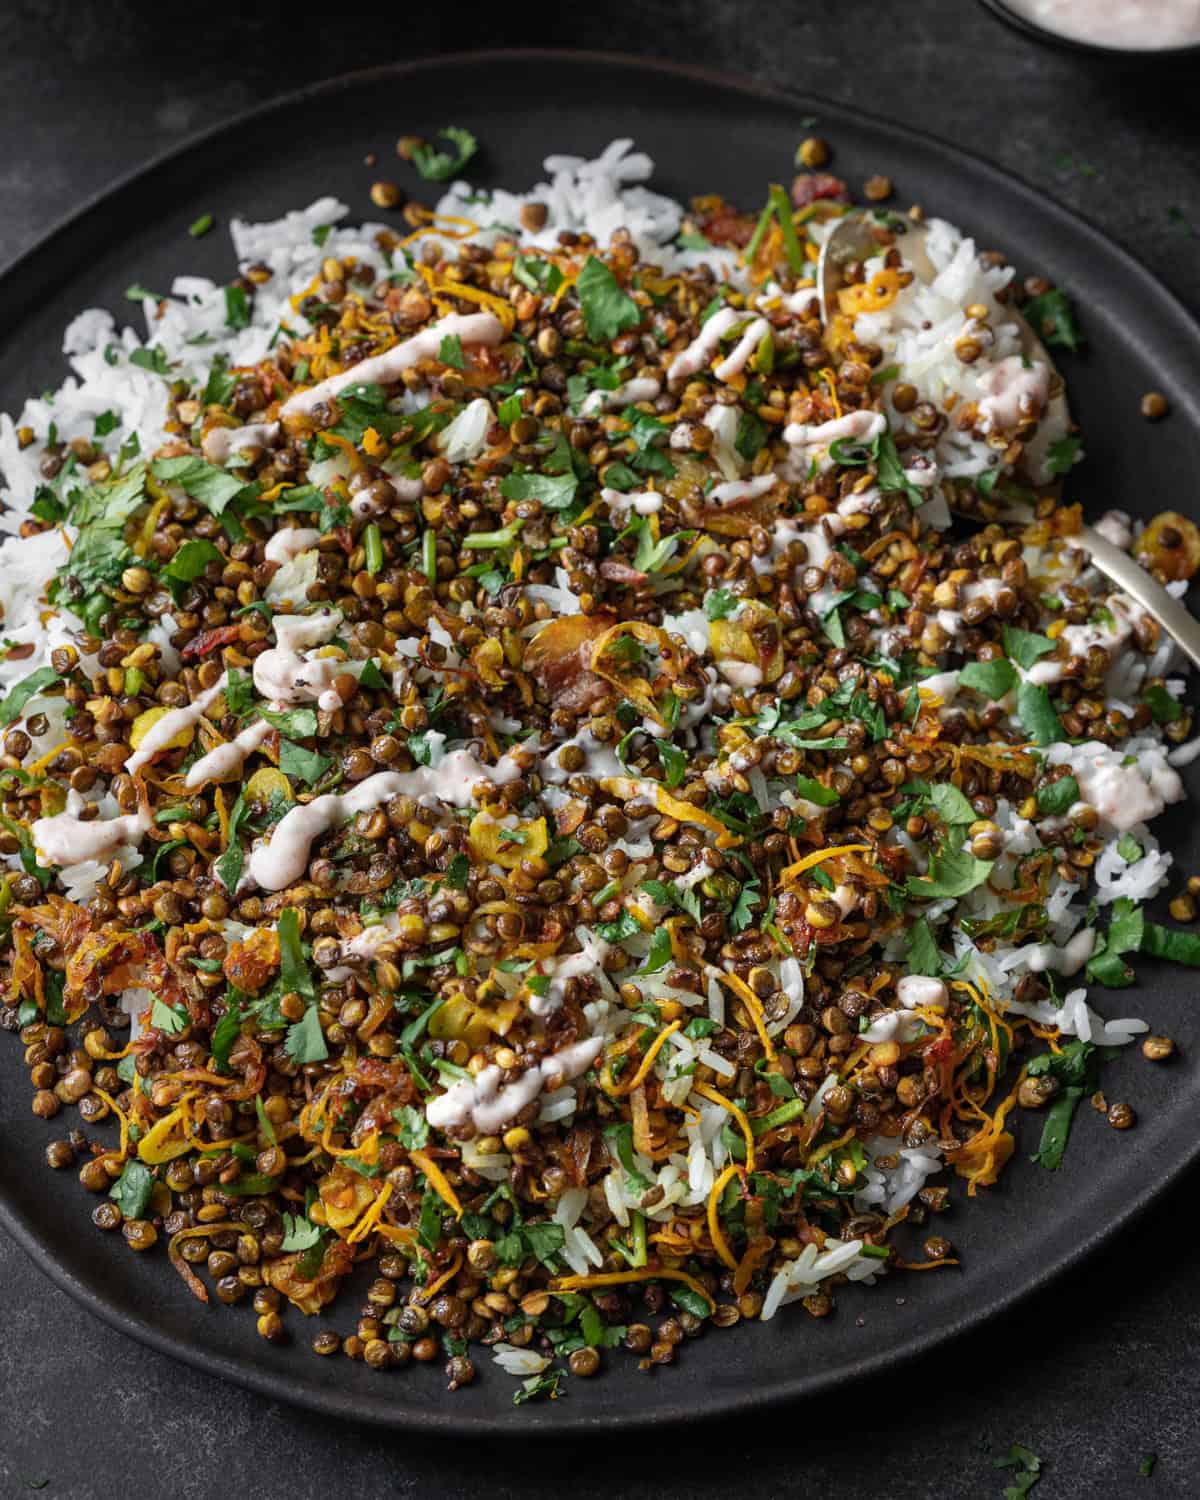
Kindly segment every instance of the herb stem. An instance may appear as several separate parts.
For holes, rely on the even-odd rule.
[[[382,569],[384,560],[381,533],[377,523],[370,523],[363,533],[363,540],[365,551],[365,566],[368,573],[373,576],[377,575]]]

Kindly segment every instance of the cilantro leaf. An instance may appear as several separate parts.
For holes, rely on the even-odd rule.
[[[906,933],[907,953],[907,968],[910,973],[922,976],[935,977],[941,973],[942,967],[941,957],[928,922],[924,917],[919,917],[911,924]]]
[[[974,821],[976,815],[969,801],[959,789],[950,783],[938,783],[931,787],[928,796],[934,809],[947,826],[969,824]]]
[[[687,756],[685,752],[666,740],[658,740],[657,747],[659,758],[666,773],[665,784],[668,789],[673,789],[679,786],[684,779],[687,767]]]
[[[979,860],[965,850],[957,851],[943,847],[931,857],[928,876],[919,878],[909,878],[906,887],[907,894],[918,899],[934,899],[963,896],[985,882],[993,869],[994,861]]]
[[[705,614],[710,621],[725,619],[736,611],[742,601],[728,589],[716,588],[706,594],[704,600]]]
[[[1026,319],[1049,348],[1063,348],[1076,353],[1083,347],[1084,338],[1069,297],[1061,290],[1053,288],[1048,291],[1025,302],[1022,311]]]
[[[525,500],[539,500],[545,510],[558,511],[567,509],[574,501],[579,482],[574,472],[557,476],[529,473],[508,475],[501,481],[500,492],[505,498],[518,501]]]
[[[110,1188],[109,1197],[117,1204],[126,1220],[136,1220],[145,1217],[155,1182],[154,1172],[136,1158],[126,1162],[121,1174]]]
[[[303,1064],[325,1060],[328,1056],[328,1049],[320,1025],[318,1010],[316,1004],[310,1004],[301,1020],[288,1027],[285,1046],[288,1056],[296,1063]]]
[[[1142,950],[1145,925],[1142,909],[1128,898],[1120,898],[1113,905],[1110,923],[1102,944],[1095,949],[1086,966],[1086,978],[1091,983],[1097,983],[1112,988],[1123,988],[1132,984],[1135,976],[1131,967],[1123,961],[1121,955]]]
[[[653,936],[650,948],[642,967],[638,972],[643,975],[658,972],[671,961],[672,953],[670,934],[665,928],[657,928]]]
[[[1017,709],[1021,723],[1035,744],[1039,746],[1047,746],[1062,740],[1064,736],[1062,726],[1050,700],[1049,692],[1045,687],[1026,680],[1021,683],[1018,690]]]
[[[1075,776],[1068,775],[1039,788],[1036,793],[1036,801],[1039,812],[1047,815],[1058,816],[1065,814],[1073,804],[1080,800],[1080,789]]]
[[[477,139],[469,130],[456,126],[446,126],[437,132],[438,136],[452,142],[454,153],[439,150],[429,142],[422,142],[413,149],[410,158],[422,178],[428,181],[447,181],[454,177],[476,154],[479,148]]]
[[[179,485],[190,497],[206,507],[213,515],[221,515],[227,505],[245,487],[244,483],[196,455],[154,460],[150,468],[156,478]]]
[[[297,777],[309,785],[314,785],[332,764],[332,758],[308,749],[288,739],[280,739],[279,767],[286,775]]]
[[[1156,723],[1161,724],[1176,722],[1183,716],[1184,710],[1181,704],[1161,684],[1154,684],[1143,692],[1143,701],[1150,710]]]
[[[315,999],[315,987],[305,959],[300,937],[298,912],[289,906],[281,912],[278,919],[277,928],[280,950],[280,983],[283,994],[293,992],[310,1001]]]
[[[591,256],[578,276],[576,285],[589,339],[610,343],[625,329],[636,327],[642,321],[642,312],[635,301],[622,289],[612,271],[595,256]]]
[[[1191,967],[1200,967],[1200,934],[1167,928],[1152,922],[1146,922],[1144,928],[1141,944],[1142,952]]]
[[[181,544],[170,561],[163,570],[164,577],[180,582],[189,583],[202,576],[211,563],[224,565],[228,560],[212,542],[202,538],[189,538]]]
[[[1001,698],[1016,687],[1019,681],[1018,675],[1011,662],[1003,658],[998,658],[988,662],[978,661],[971,662],[962,668],[959,674],[959,685],[977,692],[993,701]]]
[[[60,680],[58,674],[49,666],[37,669],[12,687],[0,705],[0,725],[9,725],[22,716],[29,700]]]
[[[1026,1446],[1014,1443],[1005,1457],[992,1461],[995,1468],[1014,1470],[1015,1484],[1005,1488],[1003,1500],[1022,1500],[1038,1482],[1042,1467],[1042,1460]]]
[[[1055,642],[1044,636],[1007,625],[1003,627],[1002,638],[1005,653],[1024,670],[1028,671],[1040,657],[1055,651]]]
[[[465,357],[460,337],[453,335],[448,335],[441,340],[438,353],[438,360],[443,364],[460,371],[465,369]]]
[[[321,1238],[321,1228],[309,1220],[305,1215],[289,1213],[285,1211],[282,1215],[285,1233],[280,1248],[285,1252],[293,1252],[307,1250],[316,1245]]]
[[[1060,1168],[1064,1157],[1076,1108],[1087,1090],[1082,1086],[1068,1086],[1056,1095],[1048,1109],[1038,1149],[1032,1158],[1033,1162],[1047,1170],[1055,1171]]]
[[[821,808],[827,808],[835,805],[841,800],[840,795],[836,790],[807,775],[798,775],[796,779],[796,791],[799,797]]]
[[[426,1145],[429,1135],[429,1128],[423,1111],[411,1105],[404,1105],[393,1112],[393,1117],[400,1123],[399,1139],[407,1150],[420,1149]]]
[[[1061,476],[1067,474],[1078,460],[1082,445],[1080,437],[1071,435],[1066,435],[1049,446],[1047,456],[1047,468],[1052,475]]]
[[[512,273],[515,279],[532,292],[552,297],[564,281],[563,273],[554,262],[540,257],[517,254],[514,259]],[[519,403],[515,414],[506,420],[510,423],[520,415]],[[502,414],[501,421],[506,421]]]

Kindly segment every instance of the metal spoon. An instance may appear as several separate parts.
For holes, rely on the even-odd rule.
[[[1085,524],[1069,543],[1087,554],[1097,569],[1152,616],[1193,662],[1200,668],[1200,622],[1133,558],[1091,526]],[[838,310],[837,295],[845,265],[877,255],[880,247],[872,232],[878,225],[871,216],[855,212],[842,217],[823,245],[817,267],[817,286],[823,322],[827,328]],[[904,236],[903,255],[915,274],[923,281],[932,281],[936,273],[925,249],[926,227],[915,223],[888,226]],[[1023,355],[1057,373],[1053,362],[1041,340],[1016,308],[1007,309],[1020,327]],[[1052,396],[1045,416],[1059,417],[1062,427],[1070,421],[1065,395]],[[1004,517],[1010,520],[1032,520],[1034,515],[1023,507],[1011,506]]]

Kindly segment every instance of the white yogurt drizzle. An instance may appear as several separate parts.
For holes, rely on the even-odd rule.
[[[663,503],[663,496],[653,491],[639,491],[621,492],[608,487],[601,490],[601,498],[613,512],[633,508],[639,515],[648,515],[659,511]]]
[[[545,1058],[512,1083],[501,1086],[502,1071],[496,1064],[485,1068],[473,1079],[463,1079],[426,1106],[426,1117],[430,1125],[440,1129],[460,1129],[468,1123],[482,1134],[493,1134],[535,1100],[548,1085],[569,1081],[581,1075],[599,1055],[603,1047],[603,1037],[593,1037],[576,1043]]]
[[[291,396],[281,409],[281,416],[306,415],[317,405],[328,401],[348,386],[366,383],[386,385],[396,382],[408,370],[424,359],[437,358],[443,339],[456,336],[462,344],[496,345],[504,335],[503,323],[490,311],[474,314],[451,314],[430,325],[407,340]]]
[[[757,316],[748,326],[729,355],[714,367],[714,376],[723,381],[728,380],[742,371],[770,327],[766,319]]]
[[[613,390],[595,389],[581,403],[580,412],[581,416],[590,416],[656,398],[661,393],[661,384],[657,378],[645,376],[634,378]]]
[[[531,995],[528,1008],[534,1015],[544,1019],[557,1011],[564,1002],[568,980],[603,968],[605,960],[612,946],[596,934],[585,934],[580,952],[546,960],[543,966],[551,970],[551,983],[545,995]]]
[[[280,890],[300,879],[307,867],[313,842],[323,834],[350,821],[358,812],[373,809],[397,796],[409,796],[422,803],[437,799],[462,809],[471,805],[475,784],[486,780],[499,787],[522,775],[520,764],[509,754],[493,766],[485,766],[466,748],[449,752],[437,767],[421,767],[411,772],[381,772],[366,778],[346,794],[327,794],[290,810],[275,828],[269,841],[253,849],[247,870],[254,883],[267,890]]]
[[[728,505],[740,500],[758,498],[773,489],[779,481],[779,476],[773,472],[747,480],[729,481],[716,486],[708,496],[709,503],[721,506]]]
[[[303,649],[327,642],[341,623],[341,615],[336,610],[310,616],[276,615],[273,621],[277,645],[256,657],[253,668],[254,685],[259,694],[277,704],[317,701],[320,707],[333,711],[341,706],[341,699],[332,686],[335,677],[358,665],[335,658],[309,659],[302,654]]]
[[[808,448],[828,445],[839,439],[848,439],[869,442],[884,431],[887,425],[885,416],[878,411],[858,410],[819,425],[791,423],[785,427],[783,436],[787,445]]]
[[[222,674],[221,678],[188,705],[168,711],[151,726],[138,747],[125,762],[125,770],[131,774],[147,763],[179,735],[194,728],[210,706],[224,691],[226,684],[226,675]]]
[[[105,858],[123,845],[136,845],[151,825],[150,815],[144,811],[103,820],[84,821],[78,816],[80,804],[77,794],[73,794],[75,806],[69,800],[67,810],[56,815],[35,820],[31,826],[31,834],[36,847],[48,862],[62,868]]]
[[[672,384],[704,370],[725,333],[734,327],[744,315],[733,308],[723,307],[711,316],[690,344],[674,358],[668,370],[668,383]]]
[[[266,561],[283,564],[316,547],[321,535],[320,531],[310,528],[299,527],[280,530],[274,533],[265,545],[264,554]]]
[[[1093,807],[1103,820],[1118,832],[1127,832],[1139,824],[1149,822],[1159,815],[1167,804],[1182,800],[1185,794],[1182,781],[1177,772],[1168,766],[1151,766],[1144,775],[1138,764],[1126,766],[1108,747],[1092,742],[1078,747],[1070,762],[1083,799]]]
[[[983,429],[988,432],[1004,432],[1040,415],[1047,401],[1049,392],[1049,372],[1043,363],[1034,363],[1027,368],[1021,357],[1013,355],[1001,360],[979,378],[979,385],[987,393],[978,403]]]
[[[209,781],[221,782],[232,779],[240,773],[248,756],[259,747],[271,731],[271,725],[264,720],[258,720],[244,729],[232,740],[215,748],[196,761],[188,772],[185,785],[190,791]]]
[[[218,465],[226,465],[232,453],[241,454],[247,450],[274,447],[279,440],[280,426],[278,422],[253,423],[239,428],[216,427],[204,435],[201,444],[202,453],[209,462]]]

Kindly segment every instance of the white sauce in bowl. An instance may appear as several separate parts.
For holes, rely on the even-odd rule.
[[[1007,9],[1016,15],[1056,34],[1081,42],[1129,51],[1154,51],[1200,43],[1200,0],[1004,0]]]

